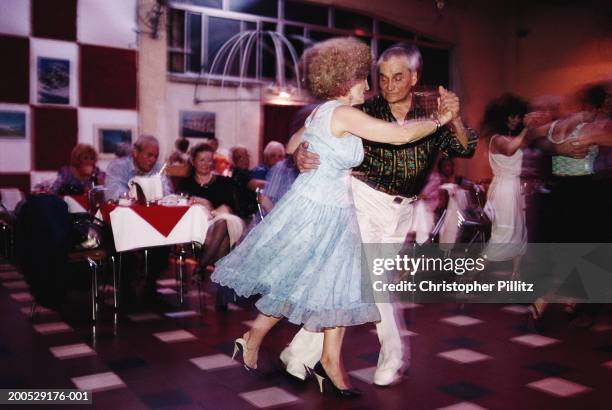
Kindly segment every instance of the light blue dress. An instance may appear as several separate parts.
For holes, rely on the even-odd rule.
[[[212,277],[213,281],[234,289],[239,296],[263,295],[255,305],[263,314],[278,317],[285,316],[291,323],[302,324],[309,331],[320,331],[324,328],[355,325],[381,320],[372,296],[369,282],[362,287],[361,256],[361,241],[350,181],[351,169],[363,161],[363,148],[361,139],[352,135],[340,138],[333,136],[330,129],[331,115],[340,102],[333,100],[323,104],[306,120],[303,140],[309,142],[309,150],[320,154],[320,165],[316,170],[300,174],[292,186],[263,221],[255,227],[237,248],[217,263]]]

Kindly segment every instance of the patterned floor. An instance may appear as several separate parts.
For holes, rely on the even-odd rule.
[[[413,409],[609,409],[612,397],[612,319],[609,308],[590,330],[578,330],[567,327],[568,319],[559,308],[553,309],[540,335],[526,329],[526,307],[518,305],[404,305],[405,318],[412,347],[412,364],[402,384],[388,388],[377,388],[370,384],[378,354],[378,341],[372,326],[349,328],[343,355],[354,385],[364,392],[363,398],[345,402],[330,394],[320,395],[313,380],[300,382],[285,375],[278,362],[278,354],[298,328],[285,323],[272,331],[260,356],[260,369],[252,375],[231,359],[231,340],[242,333],[255,315],[251,300],[232,306],[227,313],[218,313],[211,309],[212,298],[207,294],[207,307],[199,315],[196,291],[190,291],[183,308],[177,306],[173,279],[158,282],[162,294],[173,306],[155,311],[114,316],[110,309],[104,309],[92,339],[92,327],[87,324],[87,298],[83,298],[64,320],[52,311],[41,310],[33,323],[28,319],[31,297],[24,279],[7,264],[0,267],[0,388],[79,388],[93,391],[94,408],[133,409],[162,408],[188,409],[321,408],[350,409],[408,408]]]

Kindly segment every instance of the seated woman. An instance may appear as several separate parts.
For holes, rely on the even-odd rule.
[[[59,170],[57,178],[53,184],[51,190],[52,193],[60,195],[81,195],[85,193],[94,186],[104,184],[105,174],[96,166],[98,155],[96,151],[91,145],[85,144],[77,144],[72,150],[70,158],[70,164],[63,167]]]
[[[231,178],[214,174],[214,150],[208,144],[200,144],[192,148],[190,160],[192,168],[191,175],[180,183],[177,191],[189,195],[191,203],[203,205],[209,210],[211,217],[211,223],[208,230],[198,268],[194,274],[201,279],[206,272],[207,267],[214,264],[220,258],[228,254],[231,248],[241,236],[244,227],[242,219],[233,214],[235,207],[235,185]],[[226,291],[218,291],[217,296],[217,308],[223,310],[227,308]]]

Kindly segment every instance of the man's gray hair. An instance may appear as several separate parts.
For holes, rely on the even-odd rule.
[[[137,151],[142,151],[145,145],[150,144],[154,144],[159,146],[159,141],[154,136],[146,134],[142,134],[144,135],[140,135],[133,145],[135,149],[139,150]]]
[[[272,141],[268,143],[264,149],[263,153],[264,157],[266,157],[274,151],[274,150],[279,149],[283,152],[283,155],[285,153],[285,149],[284,145],[277,141]]]
[[[377,61],[377,67],[379,68],[382,63],[393,57],[405,57],[408,64],[408,69],[417,73],[417,76],[420,80],[423,63],[422,56],[418,47],[413,44],[407,44],[399,43],[385,50],[379,57]]]

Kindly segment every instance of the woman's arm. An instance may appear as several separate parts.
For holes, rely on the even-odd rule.
[[[376,142],[398,145],[414,142],[435,132],[442,125],[450,122],[452,115],[449,111],[438,117],[439,124],[434,119],[412,120],[408,121],[401,125],[373,118],[359,110],[355,108],[347,106],[340,106],[334,110],[332,117],[331,126],[332,133],[336,136],[341,137],[348,133],[353,134],[364,139]]]
[[[493,139],[491,144],[494,152],[502,154],[502,155],[511,156],[520,148],[529,129],[524,128],[518,136],[514,137],[510,137],[498,135],[491,137],[495,139]]]
[[[585,145],[589,146],[591,145],[612,146],[612,121],[608,120],[601,120],[603,121],[598,121],[584,125],[580,131],[580,135],[578,141],[578,145]]]
[[[294,155],[293,154],[299,145],[301,141],[305,129],[306,128],[302,127],[292,135],[286,146],[286,153],[290,155]]]

